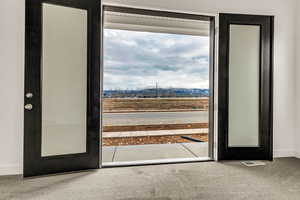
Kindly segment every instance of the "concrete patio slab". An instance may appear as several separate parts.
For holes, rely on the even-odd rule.
[[[117,148],[113,162],[126,161],[148,160],[161,159],[184,158],[196,157],[181,145],[179,144],[157,144],[151,145],[153,144],[149,145],[141,145],[121,146],[117,147]]]
[[[179,143],[175,144],[155,144],[139,145],[117,146],[106,146],[102,148],[102,158],[103,162],[114,162],[127,161],[150,160],[164,159],[181,158],[206,157],[208,157],[208,143]]]
[[[107,147],[103,147],[102,150],[102,162],[112,162],[113,160],[113,156],[116,149],[116,147],[114,146],[105,146]]]
[[[185,147],[198,157],[208,157],[208,143],[206,142],[202,142],[204,143],[181,143],[181,145],[183,145]]]
[[[147,131],[131,131],[113,132],[103,132],[102,135],[103,138],[110,138],[125,137],[129,137],[148,136],[155,136],[172,135],[176,135],[193,134],[197,134],[208,133],[208,128],[199,128],[197,129],[187,129],[169,130],[165,130]]]

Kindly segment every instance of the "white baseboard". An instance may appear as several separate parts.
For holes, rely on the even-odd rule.
[[[281,149],[277,150],[274,150],[273,152],[273,156],[274,158],[285,157],[294,157],[295,155],[295,153],[293,149]]]
[[[0,165],[0,176],[7,175],[18,175],[22,174],[22,167],[19,165]]]

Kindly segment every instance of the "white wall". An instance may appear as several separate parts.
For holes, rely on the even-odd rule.
[[[298,158],[300,158],[300,77],[299,79],[300,75],[300,15],[299,13],[296,17],[296,58],[295,73],[295,77],[296,87],[295,85],[296,93],[296,111],[295,109],[296,121],[295,140],[295,153]],[[300,6],[300,1],[297,1],[297,6],[296,4],[295,9],[298,13],[299,12]]]
[[[275,156],[290,156],[294,155],[295,140],[296,94],[296,77],[295,73],[296,55],[295,35],[296,13],[295,5],[297,0],[189,0],[179,1],[175,0],[107,0],[104,2],[140,7],[157,9],[201,13],[208,13],[215,14],[221,12],[237,13],[258,14],[275,15],[275,50],[274,55],[275,59],[274,74],[274,150]],[[23,125],[23,90],[24,52],[24,42],[25,0],[0,0],[0,7],[0,88],[1,94],[0,103],[1,107],[0,118],[0,174],[22,173]]]
[[[0,80],[0,174],[6,174],[19,173],[22,171],[23,139],[23,97],[24,77],[23,73],[24,69],[24,56],[25,12],[25,1],[17,0],[1,0],[0,3]]]

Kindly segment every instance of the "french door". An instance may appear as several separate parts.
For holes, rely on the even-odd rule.
[[[238,14],[220,14],[219,23],[219,76],[218,96],[218,160],[234,160],[259,159],[272,160],[273,156],[272,141],[272,60],[273,20],[273,16],[242,15]]]
[[[26,0],[26,42],[25,65],[24,130],[24,177],[78,170],[99,168],[100,130],[100,94],[101,10],[101,4],[99,0]],[[273,17],[269,16],[225,14],[220,14],[219,35],[218,105],[218,160],[239,159],[272,159],[272,59]]]
[[[101,19],[100,15],[101,7],[99,0],[26,0],[26,41],[25,68],[24,147],[24,177],[78,170],[99,168],[99,155],[100,77],[100,31]]]

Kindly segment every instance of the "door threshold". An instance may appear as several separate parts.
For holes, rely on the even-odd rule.
[[[122,167],[138,166],[155,165],[174,164],[186,163],[201,162],[213,161],[215,160],[209,157],[199,157],[195,158],[184,158],[166,159],[147,160],[133,161],[128,161],[110,162],[103,162],[101,168],[105,168]]]

